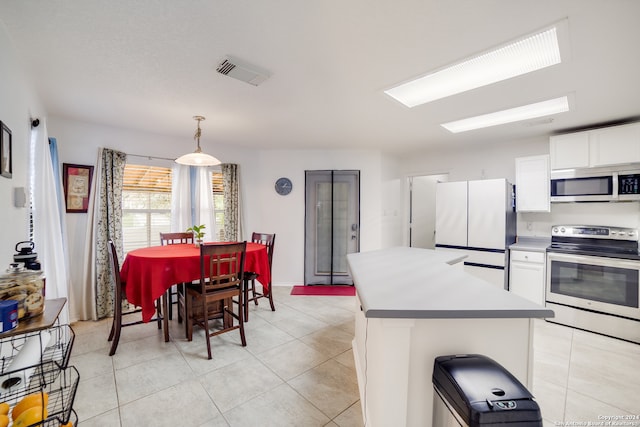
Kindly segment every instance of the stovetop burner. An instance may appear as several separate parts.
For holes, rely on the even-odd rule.
[[[571,253],[586,255],[630,259],[640,259],[640,255],[638,241],[638,229],[614,227],[577,225],[557,225],[552,227],[552,240],[548,251],[554,252]]]

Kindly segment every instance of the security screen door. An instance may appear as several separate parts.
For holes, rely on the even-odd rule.
[[[305,285],[352,285],[353,281],[348,273],[346,254],[359,251],[359,171],[348,170],[330,171],[306,171],[305,198],[306,211],[305,226]]]

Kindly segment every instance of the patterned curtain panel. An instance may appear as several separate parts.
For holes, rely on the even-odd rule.
[[[238,164],[222,164],[223,183],[224,193],[224,237],[226,241],[237,241],[238,237],[242,235],[240,228],[240,204],[239,189]]]
[[[116,247],[119,261],[123,261],[122,212],[122,200],[123,178],[127,154],[109,149],[102,149],[101,164],[99,168],[101,186],[97,190],[99,199],[96,201],[98,208],[95,214],[95,243],[96,253],[95,264],[96,268],[95,272],[96,308],[97,317],[101,318],[113,315],[113,300],[114,294],[108,254],[108,239],[113,240]]]

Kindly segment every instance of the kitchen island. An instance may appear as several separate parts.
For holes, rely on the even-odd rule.
[[[532,376],[533,318],[554,317],[552,311],[494,286],[470,275],[454,265],[461,260],[460,253],[403,247],[349,254],[348,262],[357,292],[357,311],[353,347],[364,420],[367,427],[390,426],[431,426],[433,402],[432,376],[434,359],[438,356],[452,354],[482,354],[492,358],[505,367],[527,387],[531,388]]]

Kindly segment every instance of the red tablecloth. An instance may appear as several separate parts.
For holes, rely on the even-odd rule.
[[[127,300],[132,304],[142,309],[142,317],[144,322],[148,322],[153,316],[155,312],[155,301],[165,293],[168,288],[177,283],[188,282],[200,279],[200,249],[191,244],[181,244],[179,245],[156,246],[134,250],[127,254],[120,273],[122,281],[126,283]],[[270,284],[270,272],[266,247],[260,244],[248,242],[245,260],[245,271],[252,271],[259,274],[258,280],[266,287]]]

